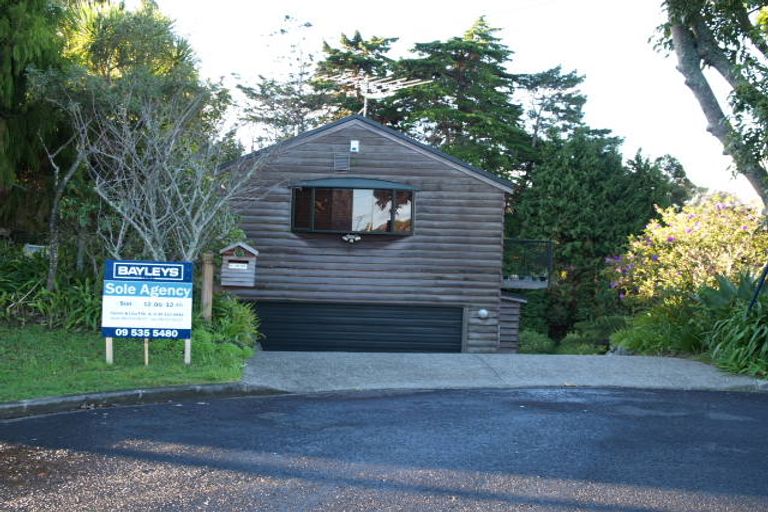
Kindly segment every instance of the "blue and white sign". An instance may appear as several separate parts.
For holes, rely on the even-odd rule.
[[[108,260],[106,264],[103,294],[102,319],[102,335],[106,337],[129,338],[182,338],[187,339],[191,337],[193,288],[193,264],[189,262],[169,262]]]

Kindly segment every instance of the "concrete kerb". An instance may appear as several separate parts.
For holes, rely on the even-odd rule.
[[[241,382],[220,384],[191,385],[92,393],[74,395],[29,399],[5,403],[0,403],[0,420],[30,416],[89,409],[109,407],[121,405],[141,405],[197,398],[220,398],[250,396],[287,394],[283,391],[266,387],[249,385]]]

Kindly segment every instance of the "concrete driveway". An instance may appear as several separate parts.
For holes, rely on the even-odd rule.
[[[313,392],[349,390],[511,388],[576,386],[581,387],[614,387],[647,389],[768,391],[768,381],[727,374],[709,365],[685,359],[661,357],[627,356],[587,356],[500,354],[428,354],[317,352],[258,352],[249,363],[244,376],[244,384],[292,392]]]

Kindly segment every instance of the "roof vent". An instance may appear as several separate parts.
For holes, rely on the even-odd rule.
[[[335,152],[333,160],[333,171],[350,171],[350,152]]]

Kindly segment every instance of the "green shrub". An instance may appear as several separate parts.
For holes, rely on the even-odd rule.
[[[574,331],[580,334],[589,342],[595,344],[602,344],[607,345],[610,335],[617,331],[626,327],[628,322],[628,317],[619,315],[606,315],[587,321],[577,322],[574,326]]]
[[[216,342],[205,334],[206,330],[197,328],[193,332],[193,359],[200,364],[206,365],[215,363],[224,366],[228,366],[237,364],[253,355],[253,348],[241,346],[226,342]],[[156,340],[159,341],[168,342],[168,346],[170,350],[179,350],[174,344],[178,344],[178,340]],[[156,350],[154,344],[153,351]]]
[[[697,354],[710,350],[717,342],[711,340],[717,323],[726,321],[739,323],[734,317],[743,317],[744,309],[751,299],[755,291],[755,281],[753,277],[745,273],[732,280],[725,276],[719,275],[714,277],[715,286],[703,285],[688,299],[674,300],[670,297],[634,318],[628,327],[617,332],[611,338],[612,342],[639,353],[669,354]]]
[[[0,292],[12,293],[31,288],[35,285],[44,285],[47,274],[48,263],[46,258],[40,253],[29,256],[23,255],[23,246],[0,240]]]
[[[609,347],[609,340],[611,335],[615,332],[627,326],[627,318],[623,316],[613,315],[608,315],[591,320],[578,322],[574,324],[574,330],[569,332],[559,343],[557,347],[556,353],[561,354],[602,354],[606,353]]]
[[[768,300],[764,296],[754,304],[753,310],[748,311],[748,301],[740,301],[731,308],[730,313],[715,322],[713,328],[707,335],[707,345],[713,361],[719,366],[729,371],[750,374],[763,377],[768,375]]]
[[[48,263],[45,257],[39,254],[25,257],[21,246],[6,242],[0,244],[0,321],[11,322],[19,324],[32,323],[45,323],[49,328],[60,327],[70,330],[74,329],[95,330],[100,325],[101,307],[101,298],[100,283],[92,278],[80,276],[71,277],[62,272],[53,291],[46,290],[45,285],[47,279]]]
[[[214,299],[212,320],[206,323],[201,317],[196,317],[193,328],[193,335],[196,342],[225,343],[231,343],[241,347],[253,347],[260,336],[259,328],[260,322],[251,304],[239,300],[234,296],[226,294],[219,294]]]
[[[520,334],[520,345],[519,352],[527,354],[549,354],[554,353],[556,345],[554,341],[544,334],[528,329],[524,329]]]
[[[677,302],[667,301],[652,308],[632,318],[627,328],[619,330],[610,336],[610,340],[613,345],[620,345],[636,353],[664,354],[699,353],[704,350],[704,333],[708,327],[705,316],[693,301],[681,301]]]
[[[84,330],[96,330],[100,328],[102,303],[101,290],[101,283],[86,278],[80,281],[75,281],[66,285],[60,285],[53,291],[42,289],[37,295],[35,300],[29,304],[31,308],[39,312],[50,328],[59,327],[69,330],[77,329]]]
[[[521,322],[524,328],[530,330],[538,332],[548,332],[549,328],[548,316],[549,302],[546,290],[529,290],[521,294],[527,301],[521,311]]]
[[[709,316],[723,317],[728,314],[738,302],[749,303],[754,295],[756,288],[756,280],[750,273],[741,273],[733,281],[727,277],[722,275],[715,276],[716,286],[711,286],[705,285],[700,288],[694,298],[700,304],[702,308],[707,310]]]
[[[608,345],[599,345],[586,341],[585,342],[581,341],[577,338],[572,338],[566,337],[556,348],[555,353],[562,355],[598,355],[607,353]]]

